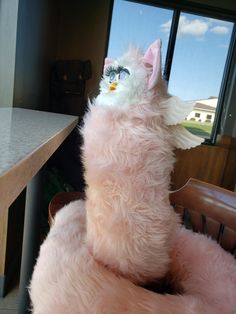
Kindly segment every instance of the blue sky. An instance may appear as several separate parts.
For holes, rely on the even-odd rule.
[[[185,100],[207,99],[211,96],[218,96],[233,25],[232,23],[195,15],[191,15],[183,12],[180,17],[177,40],[169,85],[169,92],[178,96]],[[110,35],[108,53],[108,57],[115,58],[121,56],[131,42],[144,50],[157,38],[162,38],[162,64],[165,60],[172,15],[173,11],[169,10],[122,0],[115,0],[114,5]]]

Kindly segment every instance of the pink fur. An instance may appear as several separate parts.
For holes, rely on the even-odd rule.
[[[236,313],[236,265],[234,257],[229,253],[225,252],[216,242],[203,235],[191,232],[182,227],[175,238],[174,248],[171,254],[171,260],[170,271],[171,277],[175,282],[179,282],[185,293],[199,299],[204,303],[209,305],[209,312],[206,311],[202,313]]]
[[[236,295],[235,291],[236,281],[236,267],[234,258],[219,247],[216,243],[202,235],[195,234],[184,229],[178,230],[174,243],[174,247],[171,253],[172,259],[170,272],[174,272],[173,279],[184,288],[185,292],[181,295],[161,295],[137,286],[127,279],[117,276],[102,264],[97,262],[89,252],[85,243],[86,232],[85,227],[85,204],[81,201],[77,201],[68,205],[57,214],[55,221],[46,240],[41,247],[40,254],[34,272],[30,288],[30,292],[34,314],[87,314],[91,313],[102,314],[203,314],[234,314],[236,307]]]
[[[86,314],[90,313],[103,314],[152,314],[156,313],[197,314],[236,313],[236,269],[235,260],[215,243],[205,237],[180,228],[178,218],[169,202],[170,174],[173,168],[174,159],[173,152],[174,145],[186,148],[198,145],[200,141],[177,124],[187,111],[186,104],[182,105],[179,100],[168,95],[163,81],[159,78],[157,90],[148,88],[153,69],[145,68],[143,57],[139,52],[133,50],[114,65],[121,63],[121,68],[126,68],[127,73],[126,80],[119,80],[119,70],[115,68],[114,75],[105,77],[101,82],[101,93],[90,106],[82,133],[84,137],[83,154],[87,187],[86,191],[87,201],[77,201],[68,205],[58,213],[47,238],[41,248],[39,257],[32,278],[30,292],[34,314]],[[164,277],[183,291],[181,295],[161,295],[137,286]],[[108,89],[112,79],[117,80],[115,89]],[[181,107],[172,117],[176,103]],[[152,57],[161,52],[154,48]],[[157,58],[155,64],[162,64]]]
[[[135,282],[146,282],[155,278],[164,276],[168,269],[171,244],[177,225],[177,217],[169,203],[169,178],[174,162],[170,137],[167,129],[163,123],[162,118],[154,106],[145,103],[141,106],[133,106],[132,110],[127,111],[99,106],[91,106],[90,111],[85,120],[85,125],[83,130],[84,140],[84,153],[85,177],[88,187],[86,192],[87,196],[86,208],[87,212],[87,242],[95,258],[103,262],[115,271]]]

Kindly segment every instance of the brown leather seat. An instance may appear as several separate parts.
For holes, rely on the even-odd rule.
[[[227,190],[195,179],[191,178],[182,188],[170,194],[170,200],[175,209],[175,211],[181,215],[183,222],[187,228],[190,228],[194,231],[209,235],[213,238],[226,250],[236,255],[236,193]],[[83,192],[60,192],[51,201],[49,205],[49,222],[51,223],[56,212],[65,205],[74,200],[80,199],[84,199],[85,195]]]
[[[85,194],[82,192],[58,192],[60,193],[56,194],[50,202],[49,205],[49,223],[50,225],[53,223],[54,217],[57,211],[61,209],[64,206],[71,202],[79,199],[83,199],[85,198]]]
[[[170,200],[175,209],[182,217],[184,223],[187,228],[190,228],[194,231],[209,235],[213,238],[226,250],[234,254],[236,253],[236,193],[227,190],[214,185],[210,184],[191,178],[182,188],[170,194]]]

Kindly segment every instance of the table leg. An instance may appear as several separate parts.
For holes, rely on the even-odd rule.
[[[43,169],[41,169],[35,176],[27,186],[26,195],[25,215],[24,228],[23,240],[22,255],[21,263],[20,284],[19,299],[18,314],[23,314],[30,313],[30,303],[28,291],[27,287],[28,287],[32,274],[33,268],[35,264],[39,249],[40,227],[40,220],[42,209],[42,191]]]
[[[6,288],[6,277],[5,270],[6,264],[5,266],[6,260],[7,241],[7,237],[8,217],[8,209],[2,208],[0,208],[0,297],[4,297],[5,296]]]

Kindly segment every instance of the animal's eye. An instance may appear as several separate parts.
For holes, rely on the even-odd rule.
[[[116,76],[116,72],[114,71],[110,71],[109,76],[109,81],[112,82],[115,80]]]
[[[119,73],[119,79],[121,80],[125,80],[130,74],[131,73],[127,70],[129,69],[124,68],[120,70]]]

